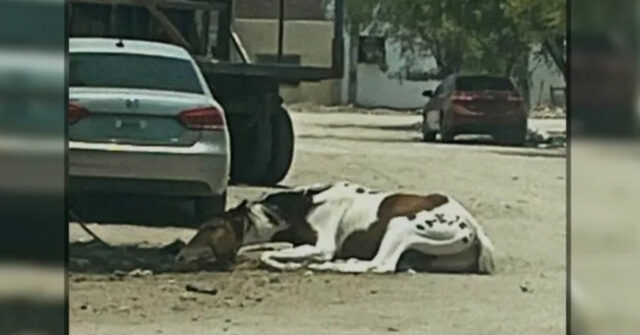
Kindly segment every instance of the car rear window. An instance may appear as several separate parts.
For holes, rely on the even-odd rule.
[[[511,81],[507,78],[496,77],[476,76],[471,77],[458,77],[456,80],[456,89],[460,91],[490,90],[514,91],[515,89]]]
[[[203,93],[202,88],[191,62],[180,59],[164,57],[114,53],[71,53],[69,57],[69,87],[96,87],[148,89],[196,93]]]

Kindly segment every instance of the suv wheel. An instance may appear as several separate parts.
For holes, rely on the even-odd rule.
[[[441,141],[445,143],[450,143],[454,141],[455,134],[453,130],[445,121],[444,113],[442,113],[440,119],[440,131]]]
[[[431,142],[435,141],[436,138],[437,132],[429,131],[428,128],[427,119],[425,114],[423,114],[422,129],[422,138],[424,142]]]
[[[437,133],[435,132],[424,132],[423,130],[423,141],[426,142],[434,142],[436,138]]]

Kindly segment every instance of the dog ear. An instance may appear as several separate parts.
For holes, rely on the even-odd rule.
[[[313,205],[318,205],[322,204],[326,202],[330,199],[331,194],[330,194],[327,192],[323,192],[321,193],[317,193],[310,196],[312,206]]]
[[[328,195],[329,194],[325,193],[335,185],[329,184],[316,184],[306,189],[303,194],[304,197],[308,197],[310,200],[312,205],[318,205],[323,203],[328,200]]]
[[[275,222],[279,222],[281,219],[279,215],[277,214],[275,210],[268,206],[262,206],[263,213],[267,216],[268,219],[273,221]]]

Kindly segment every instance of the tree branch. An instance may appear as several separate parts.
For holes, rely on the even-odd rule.
[[[566,62],[562,52],[558,50],[559,48],[554,47],[554,45],[548,38],[544,38],[542,45],[545,50],[551,57],[558,68],[566,79]]]

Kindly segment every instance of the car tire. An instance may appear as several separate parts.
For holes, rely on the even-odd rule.
[[[197,198],[194,202],[195,225],[199,226],[206,221],[212,218],[221,214],[225,212],[226,206],[226,198],[227,200],[226,191],[222,195],[218,195],[201,197]]]
[[[440,119],[440,133],[441,141],[445,143],[452,143],[454,140],[455,134],[453,130],[450,126],[445,120],[444,113],[442,113]]]
[[[435,141],[437,133],[432,131],[426,130],[428,129],[427,118],[425,113],[423,113],[423,119],[421,127],[422,136],[422,140],[425,142],[431,142]]]
[[[265,185],[275,185],[286,177],[292,163],[294,151],[294,134],[292,121],[289,114],[284,108],[281,107],[271,115],[271,126],[272,130],[271,149],[271,161],[269,165],[269,169],[262,180]]]
[[[423,130],[422,134],[422,138],[424,142],[434,142],[436,139],[437,132],[426,132]]]

